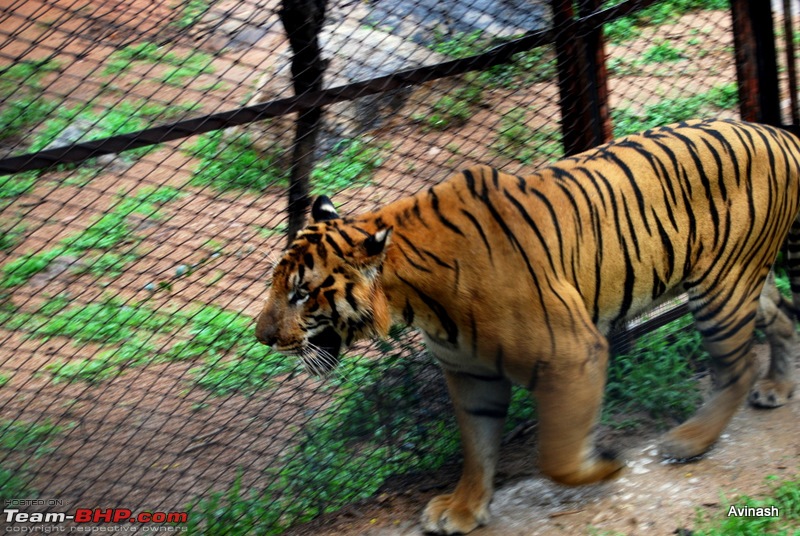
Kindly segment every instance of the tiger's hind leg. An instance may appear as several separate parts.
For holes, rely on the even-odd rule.
[[[766,377],[757,382],[750,394],[749,401],[751,405],[763,408],[772,408],[781,406],[788,402],[794,392],[795,384],[793,377],[795,363],[800,347],[793,319],[782,310],[784,300],[774,283],[774,275],[770,273],[760,296],[758,313],[756,319],[756,326],[766,334],[770,348],[770,364]]]
[[[770,363],[767,376],[758,382],[751,393],[749,400],[752,405],[757,407],[772,408],[785,404],[792,395],[795,389],[794,372],[795,363],[800,351],[800,345],[794,324],[794,318],[799,316],[800,306],[800,217],[793,222],[786,240],[787,264],[793,298],[791,303],[782,297],[774,284],[774,278],[771,272],[762,290],[759,310],[758,327],[764,331],[770,346]]]
[[[662,442],[661,451],[665,457],[680,460],[692,459],[706,452],[716,441],[727,424],[746,398],[756,379],[757,371],[755,356],[752,350],[752,341],[758,304],[758,286],[737,296],[734,292],[735,282],[744,279],[738,275],[714,282],[709,289],[695,287],[689,290],[690,304],[696,326],[703,337],[705,347],[711,357],[714,392],[708,401],[687,421],[668,432]]]

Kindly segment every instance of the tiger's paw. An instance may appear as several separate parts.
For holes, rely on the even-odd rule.
[[[577,470],[567,473],[550,470],[545,467],[541,467],[542,471],[553,480],[563,485],[574,486],[590,484],[602,481],[612,480],[620,476],[626,466],[623,460],[619,458],[616,454],[609,451],[599,453],[584,461]]]
[[[451,535],[456,534],[466,534],[478,527],[487,524],[490,518],[488,502],[475,508],[461,502],[456,501],[452,493],[435,497],[428,504],[422,515],[422,527],[426,533]]]
[[[680,462],[687,462],[692,461],[701,456],[710,448],[716,438],[710,439],[708,435],[696,430],[696,426],[692,426],[692,422],[687,422],[668,432],[662,439],[659,448],[660,453],[663,458]]]
[[[787,403],[792,396],[795,388],[794,382],[790,381],[777,381],[766,378],[757,382],[753,388],[749,396],[749,403],[753,406],[759,408],[774,408],[779,407]]]

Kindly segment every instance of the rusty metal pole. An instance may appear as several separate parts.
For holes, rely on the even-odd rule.
[[[592,111],[594,132],[593,134],[597,144],[609,141],[613,138],[613,128],[610,115],[609,101],[608,78],[603,27],[599,27],[589,32],[584,38],[587,56],[588,77],[593,86],[592,92],[596,95],[592,100],[592,105],[596,108]],[[578,0],[579,16],[584,17],[599,9],[603,6],[603,0]]]
[[[762,0],[731,0],[731,5],[737,78],[739,89],[740,111],[742,119],[776,125],[781,124],[777,62],[772,14],[770,2]]]
[[[321,90],[323,86],[323,75],[326,65],[322,58],[318,37],[325,19],[326,0],[283,0],[279,15],[287,34],[293,53],[291,68],[295,95]],[[289,244],[293,241],[298,231],[303,228],[310,203],[310,175],[313,168],[317,136],[322,116],[322,107],[312,107],[298,112],[291,164],[288,204],[289,219],[287,236]]]
[[[602,29],[593,30],[584,36],[579,34],[575,22],[575,13],[572,0],[551,0],[556,37],[555,41],[557,57],[560,101],[562,120],[562,137],[565,154],[570,155],[586,150],[611,139],[612,135],[608,103],[608,90]],[[579,0],[580,15],[585,15],[598,8],[601,2],[597,0]]]

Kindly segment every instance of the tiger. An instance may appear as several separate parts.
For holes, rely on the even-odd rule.
[[[442,534],[467,533],[487,523],[501,439],[513,384],[526,388],[537,403],[538,465],[544,475],[565,485],[581,485],[614,478],[625,467],[620,455],[594,447],[609,358],[609,334],[628,319],[679,293],[688,294],[688,306],[711,359],[712,394],[690,419],[667,432],[659,444],[662,456],[678,461],[691,460],[707,452],[745,399],[758,406],[776,407],[786,403],[794,391],[792,372],[797,352],[795,326],[771,283],[771,267],[785,242],[795,311],[800,303],[800,139],[785,129],[733,120],[690,120],[630,135],[550,164],[527,176],[509,174],[487,166],[472,166],[425,190],[361,215],[341,218],[329,197],[317,197],[311,210],[312,222],[298,234],[274,267],[265,302],[255,322],[257,340],[286,355],[299,357],[309,371],[325,375],[336,367],[343,352],[358,340],[385,336],[395,324],[419,329],[430,353],[442,368],[462,439],[463,469],[454,491],[431,499],[420,519],[425,531]],[[752,344],[755,325],[765,330],[772,351],[770,369],[760,381]]]

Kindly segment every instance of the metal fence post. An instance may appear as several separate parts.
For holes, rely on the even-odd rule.
[[[326,0],[283,0],[280,12],[280,18],[285,28],[293,53],[291,69],[295,95],[322,90],[325,63],[322,59],[318,36],[325,19]],[[317,136],[322,116],[322,106],[316,106],[298,112],[291,165],[288,205],[289,216],[287,237],[290,244],[298,231],[303,228],[310,201],[310,176],[313,169]]]
[[[575,154],[610,140],[612,133],[608,103],[608,91],[602,28],[595,29],[584,36],[578,32],[572,0],[552,0],[554,27],[561,29],[556,35],[555,43],[557,55],[560,102],[562,117],[562,136],[565,155]],[[600,0],[580,0],[577,5],[581,15],[586,15],[601,6]]]
[[[780,101],[778,82],[777,59],[772,15],[770,2],[758,0],[731,0],[733,31],[741,117],[745,120],[777,125],[781,123]]]

